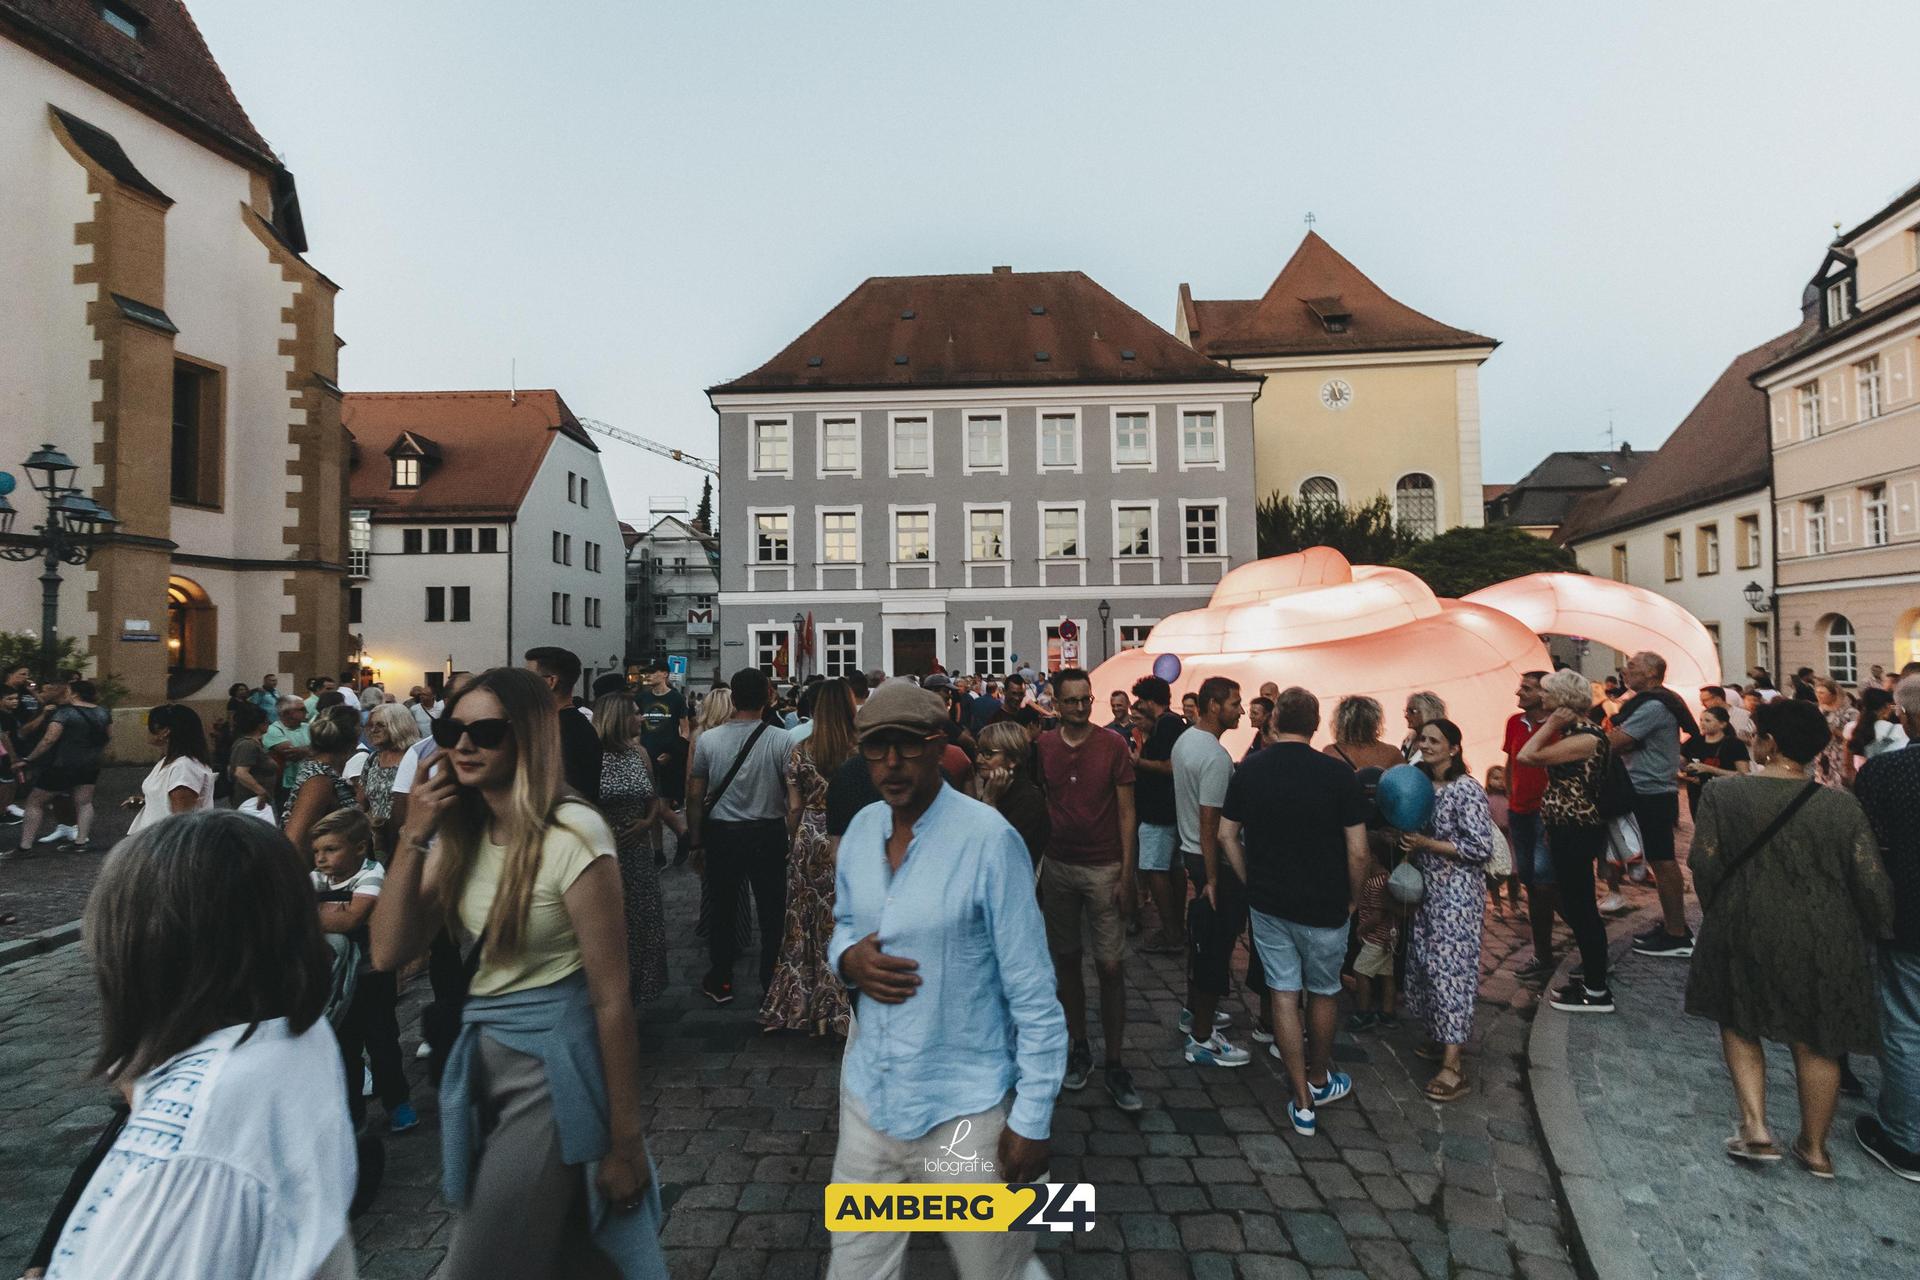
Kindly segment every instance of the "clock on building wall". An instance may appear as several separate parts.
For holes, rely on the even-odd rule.
[[[1335,411],[1343,410],[1349,407],[1353,399],[1353,389],[1344,379],[1333,378],[1323,383],[1319,391],[1321,402],[1325,408]]]

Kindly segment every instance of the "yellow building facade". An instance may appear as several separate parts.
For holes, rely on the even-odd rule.
[[[1499,344],[1494,339],[1443,324],[1398,302],[1311,231],[1261,299],[1196,301],[1188,285],[1181,284],[1174,332],[1184,343],[1230,367],[1265,374],[1264,388],[1254,407],[1256,489],[1262,500],[1276,493],[1302,500],[1365,504],[1382,495],[1391,499],[1398,521],[1426,537],[1456,526],[1483,524],[1479,368]]]

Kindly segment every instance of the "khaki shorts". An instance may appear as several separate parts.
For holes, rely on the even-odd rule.
[[[1364,942],[1353,964],[1354,972],[1359,975],[1374,978],[1391,976],[1394,971],[1394,956],[1391,949],[1372,942]]]
[[[1099,865],[1067,864],[1048,857],[1041,865],[1039,893],[1049,948],[1057,956],[1090,950],[1097,965],[1116,965],[1124,956],[1126,934],[1114,896],[1122,872],[1119,863]]]

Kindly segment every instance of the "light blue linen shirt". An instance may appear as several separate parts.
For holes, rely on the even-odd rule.
[[[903,1141],[919,1138],[943,1122],[992,1108],[1014,1091],[1007,1124],[1023,1137],[1046,1140],[1066,1063],[1068,1034],[1033,886],[1032,862],[1019,835],[995,809],[944,786],[914,826],[906,857],[896,873],[888,865],[885,846],[893,830],[893,811],[885,803],[870,805],[855,816],[839,846],[834,928],[828,961],[837,974],[844,951],[876,931],[883,952],[917,961],[921,986],[903,1004],[857,1001],[857,1029],[844,1055],[841,1085],[857,1099],[874,1128]]]

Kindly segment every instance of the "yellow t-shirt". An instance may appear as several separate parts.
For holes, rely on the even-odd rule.
[[[562,896],[596,858],[616,856],[616,845],[609,826],[597,811],[583,804],[568,804],[559,809],[558,820],[546,832],[520,953],[502,960],[491,955],[484,956],[469,989],[476,996],[500,995],[549,985],[570,976],[583,965],[579,944]],[[483,932],[496,891],[505,854],[504,846],[483,839],[467,879],[459,909],[461,925],[471,939]]]

